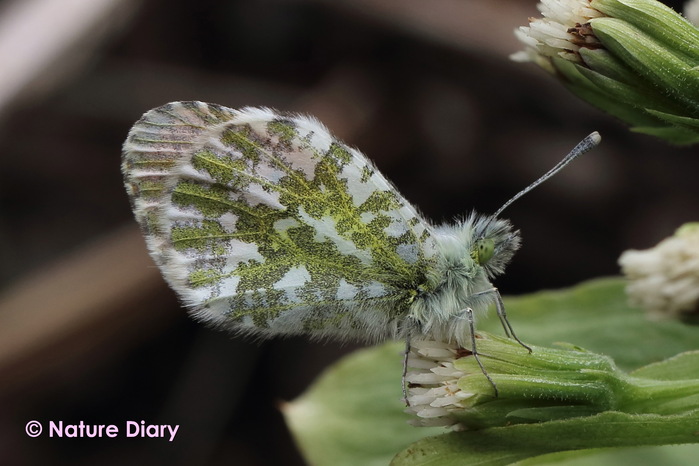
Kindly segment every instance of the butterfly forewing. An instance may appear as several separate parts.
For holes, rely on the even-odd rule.
[[[280,114],[268,109],[246,108],[239,111],[200,102],[177,102],[149,111],[134,125],[124,146],[123,171],[136,216],[144,231],[151,254],[172,286],[201,319],[245,332],[261,334],[306,333],[315,336],[379,338],[391,335],[425,283],[435,249],[431,227],[362,154],[334,138],[322,124],[308,117]]]

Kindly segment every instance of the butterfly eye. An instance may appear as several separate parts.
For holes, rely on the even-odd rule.
[[[494,253],[494,240],[486,238],[481,238],[476,241],[475,246],[471,253],[472,258],[480,265],[483,265],[489,261],[492,257]]]

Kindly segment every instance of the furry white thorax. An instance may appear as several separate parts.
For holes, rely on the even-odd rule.
[[[473,213],[465,219],[454,224],[446,224],[436,227],[433,232],[436,242],[436,264],[429,280],[429,289],[419,295],[411,306],[409,317],[416,323],[419,329],[417,333],[440,341],[455,342],[462,346],[467,342],[470,334],[467,310],[471,309],[474,314],[485,311],[497,296],[490,279],[504,272],[505,267],[520,244],[519,231],[513,231],[509,221]],[[491,239],[494,243],[494,254],[486,263],[478,263],[472,253],[478,239]]]

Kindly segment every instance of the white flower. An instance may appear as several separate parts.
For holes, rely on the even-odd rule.
[[[619,262],[624,273],[628,278],[627,294],[633,304],[639,305],[656,314],[675,316],[690,312],[699,312],[699,223],[685,224],[673,236],[662,241],[653,248],[641,251],[635,250],[626,251],[621,255]]]
[[[457,385],[458,380],[466,374],[454,367],[454,361],[460,357],[462,351],[456,345],[440,342],[439,341],[411,341],[411,349],[407,365],[412,369],[406,374],[406,381],[409,385],[407,401],[409,405],[405,412],[417,416],[409,421],[412,425],[421,427],[434,426],[440,426],[451,427],[456,430],[461,428],[457,421],[451,417],[451,412],[455,410],[461,410],[467,407],[460,402],[474,395],[463,392]]]
[[[684,10],[684,14],[685,18],[693,24],[699,27],[699,0],[690,0],[685,3]]]
[[[549,71],[554,72],[549,59],[559,56],[574,62],[582,62],[577,52],[581,46],[594,48],[599,47],[599,43],[588,24],[591,19],[603,16],[599,11],[591,7],[589,0],[543,0],[537,6],[544,18],[530,18],[530,24],[519,28],[514,32],[518,39],[526,46],[525,50],[513,54],[510,58],[516,61],[533,61]]]

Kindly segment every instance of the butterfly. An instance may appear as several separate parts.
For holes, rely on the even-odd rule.
[[[423,217],[362,153],[334,137],[325,126],[312,117],[249,107],[238,110],[201,102],[173,102],[148,111],[131,129],[123,147],[122,170],[135,217],[142,228],[150,254],[167,281],[196,319],[234,332],[258,336],[305,335],[312,337],[377,341],[389,338],[423,338],[468,345],[475,351],[474,313],[484,311],[494,303],[506,333],[516,339],[493,279],[502,272],[520,245],[520,233],[498,216],[506,206],[600,141],[594,132],[553,169],[509,201],[494,215],[471,214],[453,223],[434,225]]]

